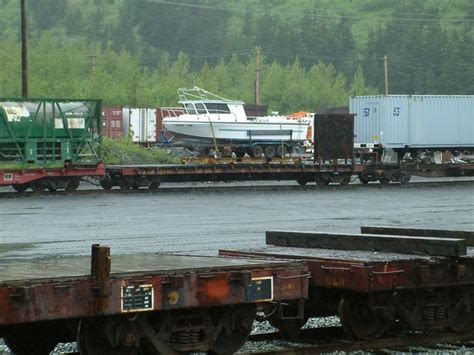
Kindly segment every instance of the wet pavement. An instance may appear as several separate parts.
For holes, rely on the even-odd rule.
[[[352,232],[357,233],[361,225],[379,225],[474,230],[474,181],[461,183],[414,185],[383,187],[379,185],[318,188],[314,186],[300,188],[296,186],[276,184],[262,189],[257,186],[237,186],[218,184],[219,188],[209,188],[203,183],[187,188],[169,191],[163,190],[153,194],[73,195],[49,196],[32,196],[0,200],[0,256],[3,263],[63,255],[89,255],[91,244],[98,243],[110,246],[113,254],[129,254],[143,252],[174,252],[211,255],[215,255],[219,248],[257,248],[264,245],[264,231],[273,229]]]

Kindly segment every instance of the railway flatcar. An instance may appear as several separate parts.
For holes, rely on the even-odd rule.
[[[90,175],[96,175],[96,169],[103,170],[101,166],[101,100],[84,100],[0,98],[0,185],[7,184],[13,185],[16,190],[23,191],[30,187],[37,191],[47,188],[54,190],[61,188],[73,190],[79,186],[80,177]]]
[[[285,319],[285,315],[302,313],[300,303],[288,304],[284,312],[277,315],[271,314],[270,322],[291,338],[296,338],[308,318],[338,315],[347,335],[356,339],[373,340],[382,336],[394,326],[400,331],[419,331],[428,332],[448,330],[461,333],[473,331],[474,327],[474,253],[470,247],[474,245],[474,232],[464,231],[430,230],[378,227],[361,227],[362,234],[311,232],[269,231],[266,235],[267,246],[259,249],[235,250],[220,250],[221,256],[294,259],[305,262],[311,274],[307,299],[301,318]]]

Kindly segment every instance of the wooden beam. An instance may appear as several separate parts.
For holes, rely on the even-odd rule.
[[[371,226],[361,226],[361,233],[364,234],[395,235],[402,236],[413,236],[424,237],[441,238],[462,239],[466,239],[466,245],[471,247],[474,246],[474,231],[445,230],[433,229],[402,228],[397,227],[379,226],[375,227]]]
[[[358,250],[410,254],[440,256],[453,256],[466,255],[467,250],[465,240],[461,239],[396,236],[390,236],[367,234],[324,233],[318,232],[276,231],[266,231],[266,244],[278,246],[309,248],[335,249],[344,250]]]

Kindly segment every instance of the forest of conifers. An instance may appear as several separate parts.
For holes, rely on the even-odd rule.
[[[347,105],[349,95],[383,94],[384,90],[384,55],[388,56],[389,94],[474,94],[474,1],[470,0],[116,0],[27,0],[28,22],[30,96],[102,98],[104,103],[137,106],[173,106],[177,104],[177,88],[196,85],[225,97],[253,102],[255,94],[256,60],[256,47],[260,48],[261,101],[272,110],[287,113],[298,110],[314,110],[319,107]],[[20,0],[0,0],[0,96],[17,96],[21,95],[20,46]]]

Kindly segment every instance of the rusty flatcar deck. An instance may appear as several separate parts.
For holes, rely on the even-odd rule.
[[[269,245],[261,249],[233,250],[220,250],[219,254],[225,256],[263,258],[281,258],[304,261],[312,275],[310,282],[310,287],[332,288],[362,292],[433,287],[456,286],[470,284],[474,284],[474,248],[467,248],[467,255],[452,257],[365,251],[274,246]]]
[[[307,298],[308,274],[305,265],[300,262],[257,260],[246,260],[231,258],[162,254],[125,255],[114,257],[111,264],[110,248],[93,245],[91,259],[83,257],[51,259],[28,263],[0,264],[0,330],[4,326],[50,320],[71,319],[85,317],[121,314],[131,312],[140,312],[229,305]]]
[[[284,261],[273,260],[228,258],[206,256],[184,255],[152,253],[143,253],[128,255],[114,255],[111,265],[111,277],[122,277],[126,275],[137,274],[149,275],[156,274],[203,272],[211,272],[221,270],[239,270],[247,268],[257,269],[267,267],[276,267],[286,265]],[[10,260],[6,262],[0,260],[0,285],[5,284],[9,285],[14,281],[21,283],[26,281],[31,282],[37,279],[59,279],[89,276],[91,264],[90,257],[86,256],[63,256],[59,257],[44,258],[18,262]]]

